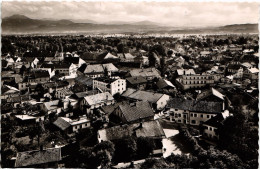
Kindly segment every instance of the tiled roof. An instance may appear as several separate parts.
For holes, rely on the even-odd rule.
[[[149,77],[152,76],[157,77],[161,77],[160,74],[160,73],[157,69],[153,68],[148,68],[146,69],[134,69],[129,72],[132,77],[135,76]]]
[[[125,79],[131,84],[135,84],[146,83],[147,81],[144,77],[140,76],[136,76],[134,77],[130,77]]]
[[[140,127],[140,123],[136,123],[128,125],[126,124],[121,126],[117,126],[105,129],[99,130],[98,132],[100,136],[100,140],[106,141],[107,140],[112,140],[121,139],[127,137],[132,136],[136,134],[137,137],[164,137],[165,135],[165,134],[159,122],[160,121],[154,120],[156,121],[150,121],[142,122],[142,127]]]
[[[30,151],[22,152],[18,152],[17,155],[15,165],[15,167],[23,167],[35,165],[40,164],[48,163],[53,162],[57,162],[61,160],[61,149],[59,148],[51,148],[53,149],[48,149],[40,151],[41,150]]]
[[[63,119],[67,117],[58,117],[58,119],[52,123],[61,129],[62,130],[66,130],[69,126],[70,128],[70,124],[67,120]]]
[[[95,64],[91,65],[88,65],[84,71],[84,73],[104,73],[104,70],[102,65],[100,64]]]
[[[217,115],[213,117],[205,122],[203,124],[218,128],[221,124],[221,123],[224,119],[222,114],[217,114]]]
[[[108,92],[104,92],[106,93],[101,93],[94,95],[92,95],[84,97],[84,98],[89,105],[94,105],[100,103],[107,102],[105,101],[110,101],[114,100],[113,96]]]
[[[159,80],[156,84],[159,89],[165,88],[166,87],[170,87],[175,88],[175,87],[170,81],[163,79],[159,79]]]
[[[119,105],[119,108],[123,114],[127,122],[130,122],[150,117],[153,117],[154,115],[153,111],[150,105],[147,101],[137,101],[139,102],[128,104],[130,103],[127,103]]]
[[[160,93],[155,93],[151,92],[138,90],[127,96],[125,97],[131,98],[137,100],[143,101],[147,101],[151,103],[155,103],[164,95]],[[125,96],[125,94],[122,95]]]
[[[200,101],[188,100],[180,98],[171,98],[168,103],[167,106],[167,107],[176,109],[187,110],[194,112],[198,112],[213,113],[221,113],[222,109],[222,103],[218,102],[214,102]]]
[[[118,67],[117,69],[112,63],[109,63],[101,65],[103,66],[104,70],[107,69],[107,71],[116,72],[118,71]]]

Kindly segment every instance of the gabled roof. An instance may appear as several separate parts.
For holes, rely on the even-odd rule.
[[[68,122],[69,121],[64,119],[68,119],[70,118],[62,117],[58,117],[58,119],[52,123],[61,129],[61,130],[65,130],[70,127],[70,123]]]
[[[197,100],[201,100],[206,98],[212,95],[216,96],[217,97],[222,100],[224,100],[224,97],[226,97],[217,90],[213,88],[210,89],[201,93],[197,96]]]
[[[126,97],[137,100],[142,101],[148,101],[150,103],[156,103],[164,94],[159,93],[155,93],[151,92],[138,90],[139,91],[136,91],[132,93],[127,96]],[[123,95],[124,96],[125,96],[124,92]]]
[[[140,76],[136,76],[134,77],[129,77],[125,79],[129,82],[129,83],[134,85],[135,84],[146,83],[147,81],[144,77]]]
[[[104,64],[102,65],[104,70],[106,69],[107,71],[116,72],[118,71],[118,68],[116,67],[111,63],[106,63],[108,64]]]
[[[125,103],[118,106],[118,107],[121,111],[127,122],[130,122],[150,117],[153,117],[154,115],[153,111],[150,105],[147,101],[137,101],[139,102],[131,103]]]
[[[159,89],[164,89],[162,88],[168,87],[175,88],[175,86],[169,81],[165,79],[159,79],[159,80],[156,84]]]
[[[195,75],[196,74],[194,70],[195,69],[179,69],[178,68],[177,73],[179,76],[184,75]]]
[[[105,56],[104,59],[118,59],[118,57],[113,55],[112,54],[108,52]]]
[[[180,98],[172,98],[168,101],[167,106],[167,107],[176,109],[187,110],[194,112],[209,113],[221,113],[223,104],[219,102],[198,101],[192,100],[188,100]]]
[[[30,151],[22,152],[18,152],[17,155],[15,165],[15,167],[23,167],[35,165],[40,164],[48,163],[53,162],[57,162],[61,160],[62,160],[61,155],[61,149],[59,148],[51,148],[53,149],[39,150]]]
[[[131,136],[135,135],[138,137],[157,137],[161,138],[165,136],[163,129],[160,124],[159,121],[155,120],[156,121],[150,121],[142,122],[142,127],[140,127],[140,123],[136,123],[128,125],[127,124],[120,126],[116,126],[109,128],[103,129],[98,131],[99,137],[100,135],[100,140],[106,141],[107,140],[113,140],[120,139]]]
[[[87,65],[86,70],[85,68],[84,73],[104,73],[104,69],[102,65],[100,64],[94,64],[92,65]]]
[[[57,108],[59,103],[59,100],[55,100],[48,102],[44,102],[44,104],[47,110],[52,110]]]
[[[73,94],[73,92],[69,89],[60,89],[62,90],[57,90],[67,96],[69,96]]]
[[[137,76],[147,77],[154,76],[159,78],[160,76],[161,78],[160,73],[157,69],[153,68],[147,68],[145,69],[133,69],[129,71],[131,72],[129,72],[132,77]]]
[[[108,92],[104,92],[106,93],[101,93],[97,94],[84,97],[84,98],[86,101],[88,105],[94,105],[100,103],[107,102],[105,101],[110,101],[114,100],[113,96]]]
[[[219,128],[217,127],[221,126],[221,123],[224,119],[222,114],[217,114],[217,115],[213,117],[205,122],[203,124],[214,127]]]
[[[256,74],[254,73],[259,73],[259,70],[256,68],[250,68],[252,69],[248,69],[250,73]]]

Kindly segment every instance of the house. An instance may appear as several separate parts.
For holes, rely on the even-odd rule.
[[[165,79],[159,79],[157,83],[156,84],[157,88],[160,89],[176,89],[176,87],[169,81]]]
[[[118,118],[121,122],[126,123],[130,123],[137,122],[141,120],[153,120],[154,118],[154,113],[152,108],[148,101],[138,101],[132,103],[124,102],[116,107],[112,114]]]
[[[219,139],[219,135],[217,131],[220,126],[224,124],[221,123],[224,121],[224,118],[222,114],[217,114],[217,115],[208,120],[203,123],[203,135],[202,133],[203,137],[204,137],[211,140],[217,140]]]
[[[62,63],[58,64],[53,64],[53,69],[56,75],[56,71],[58,74],[63,74],[65,76],[69,76],[71,72],[70,73],[70,68],[71,64],[67,63]]]
[[[15,167],[19,168],[23,167],[30,168],[57,168],[59,167],[58,163],[62,160],[61,153],[61,149],[59,148],[50,148],[52,149],[48,149],[42,150],[44,149],[38,150],[28,151],[22,152],[18,152],[16,157],[15,166]]]
[[[165,94],[157,93],[150,92],[146,91],[137,90],[129,88],[121,95],[124,97],[125,97],[130,100],[139,101],[147,101],[151,104],[153,108],[157,110],[161,110],[164,109],[167,103],[167,102],[170,98],[170,96]]]
[[[75,78],[75,84],[73,88],[74,91],[75,89],[75,92],[83,92],[89,90],[93,88],[93,79],[89,77],[85,76],[79,76]]]
[[[88,77],[95,78],[104,76],[104,69],[102,65],[103,64],[94,64],[92,65],[87,65],[86,69],[84,70],[84,74]]]
[[[74,93],[69,89],[62,89],[60,90],[56,90],[55,95],[55,97],[60,99],[64,99],[72,95]]]
[[[253,81],[257,81],[258,79],[259,70],[256,68],[250,68],[246,69],[243,73],[243,78],[247,78]]]
[[[91,123],[91,121],[85,116],[83,116],[76,119],[72,119],[67,117],[58,117],[58,118],[53,124],[63,131],[65,133],[69,134],[74,132],[78,132],[81,129],[85,128],[90,127]]]
[[[127,86],[129,88],[133,88],[141,90],[144,90],[146,87],[147,82],[146,78],[145,78],[141,76],[136,76],[134,77],[130,77],[126,78]]]
[[[154,120],[150,121],[143,122],[130,124],[128,124],[120,125],[104,129],[98,130],[98,140],[99,142],[106,141],[111,140],[109,141],[120,139],[131,136],[139,137],[143,137],[160,138],[160,139],[165,138],[165,134],[159,122],[160,121]]]
[[[130,70],[130,71],[128,75],[131,77],[141,76],[145,78],[147,79],[145,80],[153,80],[155,78],[161,78],[160,73],[157,69],[153,68],[145,68],[147,69],[142,68],[140,69],[134,69]]]
[[[17,88],[7,85],[4,85],[3,87],[2,85],[1,92],[1,99],[6,99],[12,96],[13,98],[13,96],[17,96],[21,93],[20,92]]]
[[[80,103],[80,109],[84,112],[89,113],[87,114],[93,113],[93,110],[99,108],[103,106],[108,105],[114,104],[115,101],[112,95],[108,92],[103,92],[105,93],[101,93],[93,95],[85,96],[83,100]]]
[[[195,69],[177,69],[177,74],[178,76],[187,75],[195,75],[196,74],[194,70]]]
[[[110,92],[110,93],[112,96],[118,93],[121,94],[126,90],[126,80],[124,79],[116,79],[105,77],[100,77],[93,80],[93,89],[97,89],[101,91],[102,92]]]
[[[198,125],[221,113],[222,111],[222,103],[218,102],[199,101],[182,99],[183,98],[174,98],[170,99],[167,105],[168,110],[169,108],[170,120],[178,123],[194,125]]]
[[[218,91],[218,90],[214,88],[210,88],[210,89],[204,91],[198,94],[197,98],[196,99],[196,100],[201,101],[219,102],[222,103],[223,107],[222,108],[223,111],[225,108],[225,95],[224,95]]]
[[[54,100],[47,102],[43,102],[43,104],[41,104],[41,111],[42,109],[45,113],[49,114],[53,113],[57,113],[57,114],[61,112],[61,110],[60,101],[58,100]]]
[[[28,78],[29,83],[45,83],[49,81],[50,79],[50,75],[48,71],[45,71],[39,70],[37,71],[33,71],[32,73]]]
[[[183,75],[180,77],[176,78],[176,83],[184,90],[190,89],[199,88],[203,87],[207,85],[213,85],[214,83],[214,76],[210,74],[193,74],[189,75]]]
[[[156,145],[155,149],[153,151],[153,155],[163,154],[162,145],[162,139],[166,137],[163,129],[160,124],[158,120],[153,120],[151,121],[147,121],[138,123],[130,124],[126,124],[98,130],[97,134],[99,143],[100,142],[105,141],[116,141],[124,138],[133,136],[134,137],[146,137],[151,138],[155,141]]]
[[[49,93],[54,93],[52,92],[60,90],[64,89],[68,89],[69,87],[69,83],[66,81],[58,81],[56,82],[51,82],[43,83],[42,85],[45,90],[48,90]]]

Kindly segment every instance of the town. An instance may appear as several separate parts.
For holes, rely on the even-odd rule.
[[[258,101],[259,92],[258,88],[259,58],[258,34],[240,34],[206,35],[201,34],[172,36],[151,36],[139,34],[134,35],[129,34],[123,35],[110,34],[96,36],[82,35],[2,35],[1,108],[1,124],[2,167],[7,168],[45,168],[203,168],[258,168]]]

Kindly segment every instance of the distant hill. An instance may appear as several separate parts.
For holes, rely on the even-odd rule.
[[[52,33],[174,33],[183,34],[206,33],[258,33],[258,24],[251,24],[229,25],[220,27],[206,28],[181,28],[169,27],[161,26],[160,24],[148,21],[134,22],[130,23],[126,22],[120,22],[116,21],[114,22],[100,23],[90,20],[76,20],[74,21],[62,19],[64,20],[32,19],[23,15],[14,15],[2,19],[2,34],[28,34],[37,33],[41,34]]]

